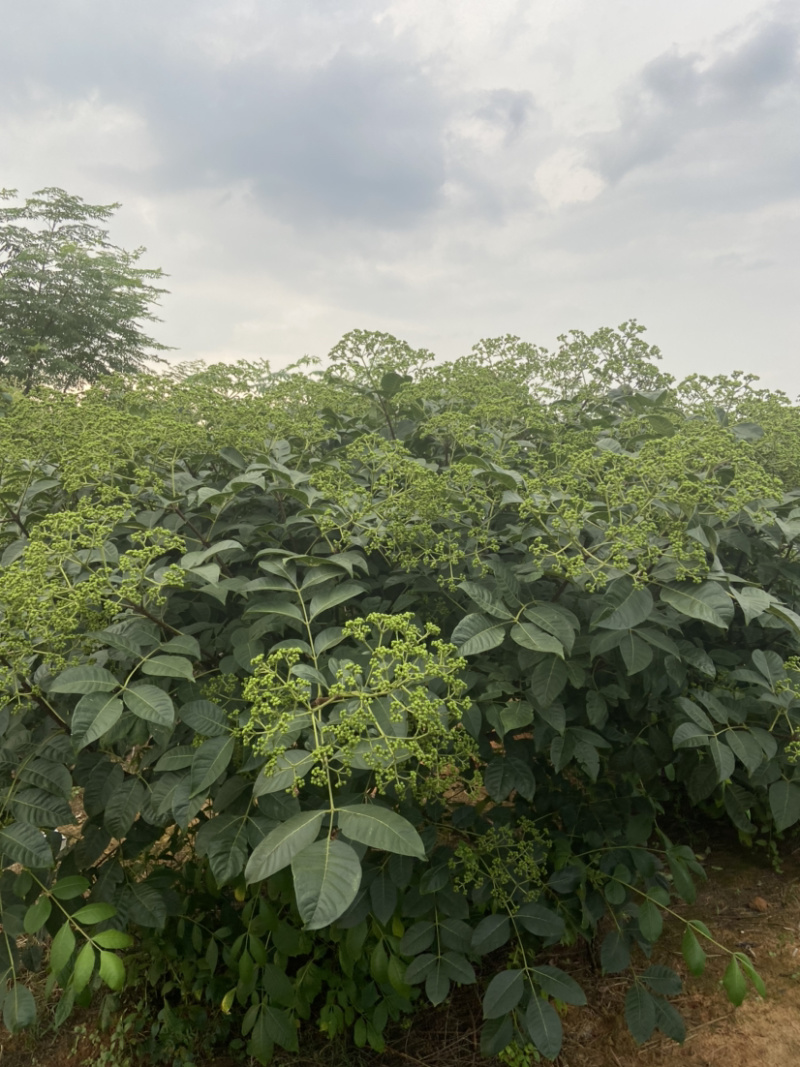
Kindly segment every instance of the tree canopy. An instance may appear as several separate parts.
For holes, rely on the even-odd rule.
[[[58,188],[45,188],[16,206],[0,206],[0,376],[16,379],[27,393],[36,383],[47,382],[65,389],[81,385],[113,372],[132,372],[142,369],[147,361],[158,361],[157,353],[166,347],[144,333],[141,323],[158,321],[151,308],[165,290],[151,284],[163,277],[162,271],[136,266],[145,250],[126,251],[109,243],[107,231],[97,224],[107,221],[120,205],[90,205]],[[0,190],[0,201],[12,201],[16,195],[14,190]]]
[[[616,329],[566,336],[554,354],[505,336],[481,342],[468,357],[444,364],[387,335],[355,331],[340,342],[323,370],[239,364],[105,378],[75,396],[39,387],[30,397],[9,396],[0,419],[0,844],[4,1018],[11,1029],[31,1021],[34,1005],[18,974],[39,964],[49,936],[51,977],[63,990],[59,1019],[103,984],[116,992],[127,981],[176,995],[169,1017],[202,1009],[243,1035],[253,1056],[266,1063],[276,1045],[295,1050],[301,1020],[380,1050],[388,1021],[482,978],[485,1055],[518,1045],[554,1059],[561,1045],[560,1004],[583,1004],[584,991],[551,957],[555,945],[596,942],[603,970],[627,976],[626,1020],[637,1042],[659,1030],[680,1041],[684,1025],[670,998],[682,990],[681,976],[657,957],[664,908],[693,900],[703,869],[679,829],[688,810],[732,827],[745,843],[771,847],[800,823],[800,411],[782,395],[759,392],[748,376],[672,382],[634,322]],[[687,973],[701,974],[709,947],[726,956],[724,984],[732,1003],[764,987],[749,955],[720,945],[689,908],[682,948]]]

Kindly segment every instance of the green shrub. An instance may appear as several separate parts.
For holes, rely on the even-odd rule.
[[[541,959],[550,946],[598,939],[602,969],[631,975],[625,1017],[637,1042],[656,1029],[681,1041],[684,1025],[669,998],[682,990],[677,973],[649,959],[675,897],[691,903],[702,868],[690,847],[664,832],[688,807],[732,823],[744,841],[785,832],[800,820],[798,615],[800,495],[789,479],[791,405],[738,379],[676,387],[657,370],[638,326],[566,338],[554,356],[508,337],[481,343],[468,358],[444,366],[386,335],[355,332],[338,345],[326,372],[239,365],[105,380],[80,395],[10,395],[0,419],[0,694],[1,996],[5,1022],[12,1031],[32,1021],[35,1007],[20,972],[47,964],[61,1020],[100,985],[150,990],[173,1037],[181,1009],[227,1015],[260,1063],[278,1047],[296,1049],[301,1019],[379,1050],[387,1023],[476,979],[475,965],[488,955],[483,1050],[489,1056],[517,1043],[553,1059],[561,1046],[560,1005],[586,1002],[574,978]],[[763,985],[747,955],[731,952],[724,983],[733,1004]],[[687,920],[682,950],[690,973],[702,972],[711,931]]]

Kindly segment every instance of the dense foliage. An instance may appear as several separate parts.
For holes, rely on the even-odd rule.
[[[800,820],[800,597],[797,411],[783,396],[758,392],[747,377],[672,383],[632,322],[591,336],[572,334],[554,355],[509,337],[482,342],[466,358],[444,365],[386,335],[354,332],[337,345],[324,372],[307,365],[272,375],[265,365],[185,367],[165,375],[106,378],[80,394],[6,394],[0,420],[0,797],[3,1011],[11,1030],[31,1022],[35,1006],[20,974],[47,961],[61,1019],[100,986],[149,990],[163,1035],[221,1010],[261,1063],[279,1046],[295,1049],[300,1019],[380,1050],[386,1024],[426,1001],[442,1003],[456,984],[483,982],[484,1053],[534,1046],[545,1058],[558,1055],[563,1006],[585,1003],[581,986],[549,960],[556,944],[590,943],[604,971],[629,975],[626,1018],[638,1042],[658,1029],[680,1041],[684,1026],[669,998],[682,988],[677,973],[649,959],[675,897],[691,903],[702,869],[688,844],[668,836],[689,808],[733,824],[744,841],[773,841]],[[724,984],[734,1004],[761,982],[746,954],[728,953]],[[713,932],[687,920],[683,945],[688,971],[700,974]]]
[[[162,271],[136,266],[145,249],[128,252],[109,243],[107,232],[98,223],[106,222],[120,205],[90,205],[58,188],[46,188],[17,205],[0,206],[0,378],[15,378],[27,392],[37,383],[57,384],[67,389],[113,372],[133,372],[144,368],[147,359],[158,362],[157,352],[166,348],[145,334],[140,324],[156,320],[151,308],[164,291],[151,283],[162,277]],[[0,201],[14,200],[16,191],[0,189]]]

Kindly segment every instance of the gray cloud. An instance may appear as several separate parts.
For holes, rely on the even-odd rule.
[[[308,225],[321,219],[358,220],[392,229],[421,219],[438,204],[444,177],[443,131],[447,113],[444,100],[416,58],[375,30],[366,46],[337,44],[348,24],[339,25],[328,55],[309,58],[298,44],[296,56],[290,42],[299,7],[309,16],[320,13],[314,2],[272,12],[278,22],[254,54],[247,55],[246,40],[236,42],[246,58],[227,63],[191,34],[196,7],[182,2],[172,8],[146,3],[136,7],[136,19],[121,18],[114,5],[33,3],[17,7],[0,53],[1,78],[15,89],[14,107],[35,110],[48,95],[62,103],[98,93],[102,102],[131,107],[145,119],[160,161],[149,173],[151,188],[191,189],[199,186],[244,183],[267,209]],[[53,17],[33,31],[32,21],[45,6]],[[98,17],[75,24],[75,7]],[[342,14],[339,3],[326,10],[326,18]],[[252,27],[255,40],[264,28],[260,21]]]
[[[624,97],[618,129],[588,138],[589,160],[609,183],[648,183],[662,204],[673,210],[678,202],[687,210],[739,210],[795,195],[800,183],[800,136],[787,136],[787,130],[800,130],[800,27],[796,21],[762,21],[745,40],[706,65],[701,55],[666,52],[647,65]]]

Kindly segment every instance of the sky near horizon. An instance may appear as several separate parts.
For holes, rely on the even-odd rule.
[[[448,359],[465,354],[478,339],[510,333],[551,348],[560,334],[639,319],[671,374],[753,372],[769,387],[800,394],[800,7],[795,0],[490,0],[24,0],[0,0],[0,185],[25,195],[55,185],[94,203],[123,202],[109,229],[115,244],[149,249],[141,262],[169,273],[157,337],[178,349],[170,358],[218,360],[267,357],[278,368],[306,354],[323,357],[344,333],[355,328],[386,331]]]

